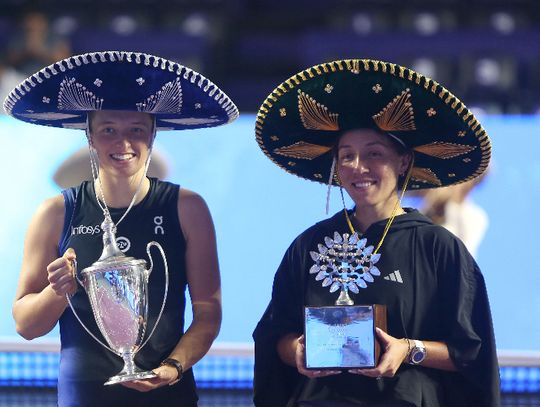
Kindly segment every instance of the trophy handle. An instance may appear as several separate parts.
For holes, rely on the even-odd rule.
[[[101,345],[119,356],[123,356],[121,354],[113,349],[107,345],[102,341],[95,336],[86,326],[82,321],[76,311],[71,301],[71,298],[69,294],[66,294],[66,298],[71,309],[74,315],[86,332]],[[72,259],[72,266],[74,270],[73,276],[80,285],[84,288],[84,282],[78,276],[76,259]]]
[[[163,259],[164,264],[165,278],[165,287],[163,299],[160,311],[157,318],[155,323],[150,333],[146,339],[137,351],[137,352],[141,350],[146,344],[153,334],[161,318],[166,302],[168,291],[169,277],[168,266],[164,251],[161,245],[154,241],[150,241],[147,245],[146,251],[150,260],[150,267],[147,271],[146,277],[147,281],[153,269],[153,260],[150,252],[150,248],[155,245],[159,250]]]

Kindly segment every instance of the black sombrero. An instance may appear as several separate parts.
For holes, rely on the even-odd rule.
[[[145,112],[156,116],[156,130],[179,130],[218,126],[233,121],[238,115],[238,109],[225,93],[207,78],[187,67],[163,58],[143,53],[119,51],[107,51],[90,53],[69,57],[44,68],[26,79],[9,94],[4,103],[4,108],[7,113],[23,121],[47,126],[82,129],[86,128],[86,119],[88,111],[105,110],[121,110]]]
[[[326,183],[329,179],[333,158],[332,148],[339,136],[345,131],[357,128],[373,128],[393,135],[415,152],[415,160],[411,175],[410,188],[416,189],[446,186],[470,180],[482,174],[488,166],[491,153],[490,140],[479,122],[460,100],[438,83],[412,70],[395,64],[365,59],[335,61],[314,66],[294,75],[276,88],[262,104],[257,115],[256,128],[257,141],[265,154],[275,163],[288,172],[309,180]],[[332,183],[337,184],[335,176]]]

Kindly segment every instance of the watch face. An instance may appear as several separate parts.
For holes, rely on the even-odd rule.
[[[411,356],[411,362],[416,364],[420,363],[424,360],[425,356],[425,353],[420,349],[415,349]]]

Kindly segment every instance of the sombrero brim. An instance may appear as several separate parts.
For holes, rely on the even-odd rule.
[[[373,128],[391,134],[399,139],[416,154],[410,187],[416,189],[445,186],[463,182],[481,175],[488,166],[491,153],[490,140],[478,121],[459,99],[438,83],[412,70],[395,64],[364,59],[334,61],[311,67],[293,76],[278,86],[262,104],[257,115],[256,128],[256,138],[263,152],[275,163],[286,171],[306,179],[324,183],[328,183],[333,157],[332,147],[344,131],[360,128]],[[337,184],[335,177],[332,183]]]
[[[98,110],[121,110],[147,112],[155,115],[157,130],[177,130],[213,127],[228,123],[238,117],[238,109],[225,93],[203,75],[175,62],[148,54],[122,51],[105,51],[73,56],[48,66],[26,79],[9,94],[4,103],[5,111],[16,118],[29,123],[56,127],[85,129],[87,112]]]
[[[79,185],[81,182],[92,179],[92,174],[90,164],[90,155],[87,147],[79,149],[62,162],[53,175],[54,182],[60,187],[64,189]],[[152,149],[152,157],[148,169],[148,176],[161,179],[165,179],[168,173],[169,166],[165,157],[157,149]]]

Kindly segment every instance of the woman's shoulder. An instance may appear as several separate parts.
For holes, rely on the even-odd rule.
[[[28,230],[33,233],[37,233],[47,239],[51,238],[56,239],[55,242],[58,241],[57,237],[59,237],[64,223],[65,207],[64,198],[62,194],[59,194],[43,201],[38,207],[34,214]]]
[[[65,206],[64,196],[61,193],[52,197],[48,198],[41,202],[36,211],[36,216],[42,216],[46,217],[50,221],[59,218],[63,221]]]
[[[198,193],[194,191],[181,187],[179,187],[179,201],[186,207],[191,210],[195,210],[201,207],[206,207],[206,203],[203,197]]]
[[[191,190],[183,188],[179,188],[178,197],[178,203],[177,205],[179,217],[181,220],[182,225],[190,224],[199,225],[202,223],[212,223],[209,209],[205,201],[201,195]]]

